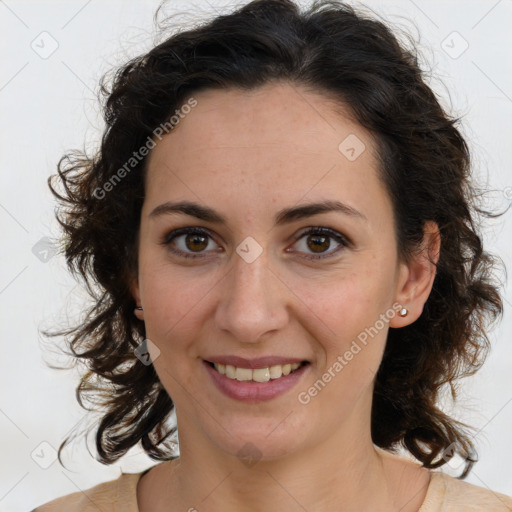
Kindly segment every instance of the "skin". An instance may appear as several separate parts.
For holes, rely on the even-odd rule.
[[[232,511],[286,510],[291,511],[417,511],[424,499],[431,474],[416,463],[376,448],[371,441],[370,425],[373,382],[381,360],[389,327],[400,328],[417,320],[431,290],[436,269],[427,256],[436,261],[440,246],[436,224],[426,223],[425,248],[406,263],[398,258],[392,204],[379,176],[373,139],[363,128],[349,119],[325,94],[280,81],[252,90],[206,90],[194,95],[198,103],[171,133],[161,139],[148,157],[145,199],[141,213],[138,274],[131,287],[134,298],[144,309],[134,313],[145,322],[148,337],[161,351],[153,363],[162,384],[176,405],[181,457],[177,460],[159,464],[139,481],[137,493],[140,512],[157,512],[165,510]],[[270,401],[248,404],[225,396],[214,386],[201,361],[209,356],[230,354],[250,358],[270,355],[299,357],[311,363],[295,387]],[[366,327],[371,326],[397,302],[409,309],[406,318],[396,314],[308,404],[300,403],[297,396],[318,381]],[[274,225],[274,215],[283,208],[329,199],[340,201],[358,210],[366,220],[339,212],[322,213],[281,226]],[[227,225],[219,225],[182,214],[149,215],[162,202],[190,200],[213,208],[227,219]],[[184,235],[174,240],[174,247],[193,255],[200,251],[207,256],[194,260],[175,255],[161,240],[174,229],[194,226],[205,228],[211,235],[199,249]],[[317,253],[302,233],[309,227],[330,227],[353,242],[345,248],[332,238]],[[355,134],[367,148],[352,162],[337,147],[349,134]],[[249,264],[235,250],[250,235],[262,248],[261,254]],[[247,442],[258,448],[258,461],[251,465],[236,455]],[[331,256],[316,260],[306,258],[316,254]]]

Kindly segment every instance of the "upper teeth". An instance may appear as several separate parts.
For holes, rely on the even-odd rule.
[[[283,375],[287,375],[298,368],[302,363],[298,363],[281,365],[277,365],[265,368],[252,369],[235,367],[236,366],[214,363],[215,369],[220,373],[231,379],[242,381],[247,381],[266,382],[270,380],[279,378]]]

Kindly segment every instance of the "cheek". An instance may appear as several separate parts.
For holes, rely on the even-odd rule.
[[[317,317],[330,327],[335,334],[344,338],[356,335],[358,331],[374,323],[387,308],[392,297],[392,280],[383,275],[382,271],[378,271],[374,269],[383,268],[382,262],[373,269],[362,268],[348,272],[343,271],[320,279],[298,281],[294,287],[301,299],[316,313]]]
[[[175,279],[165,279],[161,276],[160,278],[146,283],[147,291],[144,297],[145,321],[149,338],[151,333],[160,342],[165,343],[167,339],[172,339],[178,342],[182,338],[183,330],[193,319],[205,297],[207,287],[200,285],[196,281],[194,285],[182,283]]]
[[[392,294],[392,280],[376,270],[362,270],[358,272],[352,272],[344,278],[307,287],[303,285],[304,301],[316,314],[309,327],[321,343],[317,346],[319,369],[346,376],[335,380],[340,382],[347,379],[344,385],[359,387],[370,381],[380,364],[389,326],[389,316],[395,314],[394,310],[388,311],[391,306]],[[320,330],[318,320],[328,328]],[[339,363],[334,369],[335,362]],[[322,337],[321,332],[326,333]]]
[[[194,342],[201,336],[200,331],[202,323],[198,316],[204,307],[205,295],[211,286],[206,286],[204,281],[186,279],[175,270],[171,273],[169,265],[161,265],[158,272],[154,267],[151,271],[145,272],[139,277],[144,304],[144,317],[147,337],[156,344],[160,352],[158,356],[153,363],[155,370],[168,394],[178,403],[182,403],[188,399],[185,389],[189,390],[194,389],[194,367],[197,363],[197,352]]]
[[[324,319],[337,335],[321,339],[321,351],[319,358],[318,372],[312,382],[313,389],[302,391],[315,393],[316,389],[321,389],[315,402],[320,411],[325,410],[326,404],[336,404],[333,419],[349,414],[360,398],[368,393],[380,365],[387,337],[389,323],[380,319],[380,315],[386,312],[386,308],[379,309],[374,301],[359,286],[352,289],[347,288],[347,293],[331,303],[325,311]]]
[[[144,310],[144,317],[148,338],[154,338],[157,342],[161,343],[179,327],[180,323],[199,301],[201,297],[200,291],[196,280],[185,279],[185,277],[174,269],[166,262],[147,251],[146,253],[142,252],[139,264],[139,283]]]

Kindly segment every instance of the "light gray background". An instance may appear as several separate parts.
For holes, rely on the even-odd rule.
[[[86,413],[75,401],[76,372],[49,370],[43,360],[66,361],[43,351],[38,329],[62,325],[66,315],[78,312],[83,295],[67,273],[62,257],[52,255],[52,248],[45,246],[45,237],[53,238],[59,233],[53,215],[54,202],[45,182],[54,171],[59,157],[69,149],[94,145],[101,132],[102,124],[95,96],[101,74],[151,46],[154,33],[153,17],[158,1],[19,1],[0,1],[1,72],[0,79],[1,134],[0,139],[1,168],[0,219],[2,232],[0,278],[1,345],[0,374],[0,511],[27,511],[55,497],[88,488],[100,482],[117,478],[120,472],[139,472],[154,464],[138,447],[110,468],[94,460],[81,440],[63,452],[68,471],[52,458],[62,439]],[[418,27],[424,55],[436,78],[430,82],[450,111],[464,115],[463,129],[473,149],[475,169],[481,183],[492,189],[487,205],[504,208],[512,202],[512,130],[511,123],[512,101],[512,1],[412,1],[364,2],[370,8],[417,36],[413,23]],[[456,416],[480,429],[475,438],[480,458],[468,481],[512,496],[512,442],[510,438],[512,419],[512,334],[511,296],[507,286],[505,298],[505,318],[491,336],[493,350],[484,368],[461,386],[461,402],[453,411]],[[508,268],[512,268],[512,210],[486,228],[488,248],[502,257]],[[187,11],[192,14],[176,20],[188,24],[223,9],[220,1],[210,0],[191,3],[171,1],[165,12]]]

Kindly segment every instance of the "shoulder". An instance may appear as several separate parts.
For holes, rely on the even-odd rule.
[[[438,471],[431,472],[431,481],[423,505],[418,512],[475,512],[479,511],[494,512],[512,512],[512,497],[464,481],[450,476]]]
[[[60,497],[36,508],[31,512],[97,512],[99,509],[103,512],[138,512],[137,497],[137,484],[144,472],[135,474],[129,473],[123,473],[115,480],[101,483],[89,489]]]

